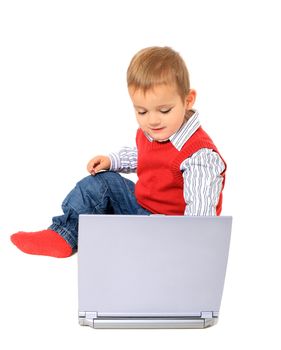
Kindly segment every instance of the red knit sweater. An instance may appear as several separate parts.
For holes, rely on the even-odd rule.
[[[208,148],[218,152],[216,147],[211,139],[200,126],[195,133],[189,138],[180,151],[177,150],[170,141],[163,142],[149,141],[141,129],[138,130],[136,138],[138,153],[138,164],[137,169],[138,179],[135,190],[137,202],[152,213],[159,213],[169,215],[183,215],[186,205],[183,195],[183,177],[180,169],[180,165],[183,161],[202,148]],[[218,216],[222,208],[222,192],[221,192],[218,204],[216,210]],[[222,175],[223,177],[223,187],[225,179],[225,170]]]

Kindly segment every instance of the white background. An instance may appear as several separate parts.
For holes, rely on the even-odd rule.
[[[228,349],[264,347],[273,348],[280,346],[280,288],[277,284],[280,279],[280,205],[279,162],[280,136],[278,120],[280,116],[280,13],[277,0],[209,1],[150,0],[134,1],[60,1],[25,1],[1,0],[0,5],[0,264],[0,347],[7,349],[22,347],[28,349],[90,348],[99,349],[172,349]],[[77,255],[63,260],[25,255],[16,249],[9,241],[10,234],[20,230],[39,230],[49,225],[51,216],[59,214],[61,201],[76,182],[87,174],[85,168],[87,161],[96,154],[117,150],[120,146],[133,144],[136,124],[132,107],[127,94],[125,75],[131,56],[140,49],[152,45],[168,45],[179,51],[186,61],[190,71],[192,87],[199,93],[195,107],[200,111],[202,125],[213,138],[228,164],[223,214],[234,216],[232,242],[219,324],[207,330],[147,330],[97,331],[77,325]]]

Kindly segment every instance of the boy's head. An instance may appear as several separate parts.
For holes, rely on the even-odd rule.
[[[167,140],[181,127],[184,122],[191,115],[187,112],[192,108],[196,97],[196,92],[190,88],[189,76],[185,63],[178,53],[167,47],[151,47],[139,51],[133,58],[128,68],[127,77],[128,90],[134,106],[138,123],[142,130],[149,134],[154,140],[161,141]]]
[[[138,52],[132,59],[127,71],[127,80],[128,88],[132,88],[136,90],[141,89],[144,93],[148,90],[162,84],[167,85],[175,85],[183,103],[190,89],[189,74],[185,62],[177,52],[168,47],[148,47]]]

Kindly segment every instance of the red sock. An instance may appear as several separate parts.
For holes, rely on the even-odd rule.
[[[35,232],[20,232],[16,233],[11,236],[11,240],[18,248],[24,252],[29,254],[50,256],[59,258],[63,258],[68,257],[72,254],[72,250],[71,246],[67,243],[65,239],[56,232],[51,229]]]

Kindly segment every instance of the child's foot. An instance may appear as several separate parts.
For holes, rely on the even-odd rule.
[[[71,246],[67,243],[63,237],[62,237],[56,232],[52,230],[51,229],[35,232],[20,232],[16,233],[11,236],[11,241],[22,251],[29,254],[50,256],[59,258],[63,258],[68,257],[72,254],[72,250]]]

